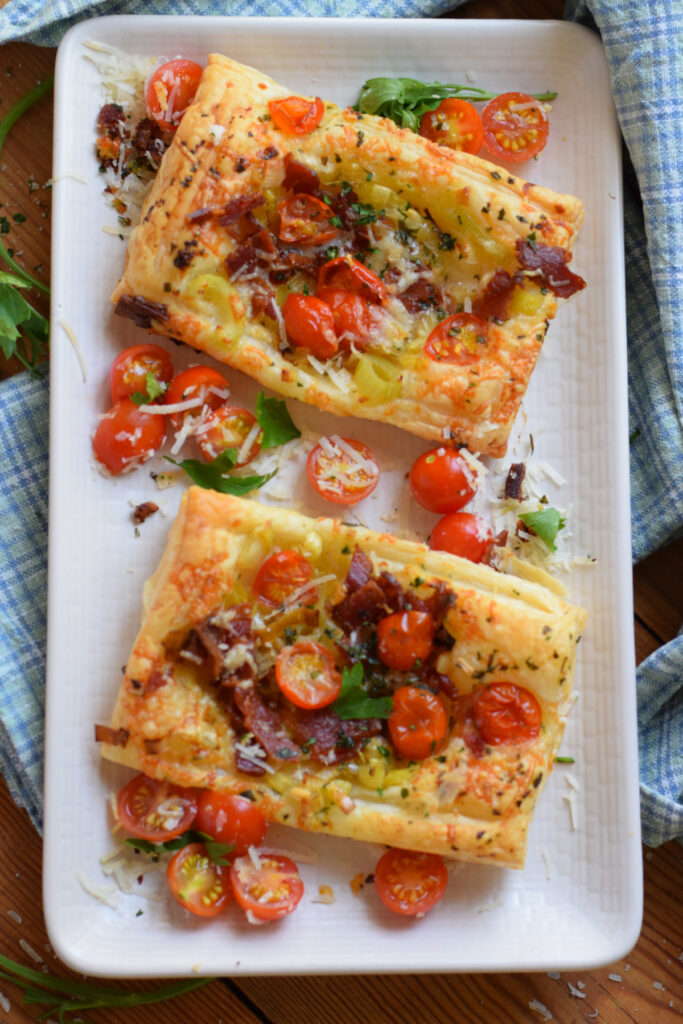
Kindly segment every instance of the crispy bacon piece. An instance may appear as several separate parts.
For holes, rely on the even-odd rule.
[[[268,316],[273,320],[277,320],[277,306],[275,294],[273,290],[264,285],[255,287],[252,293],[251,298],[252,314],[257,315],[263,313]]]
[[[98,131],[105,134],[110,138],[120,137],[122,133],[122,128],[125,124],[126,118],[121,106],[114,103],[108,103],[103,106],[98,113],[96,121],[96,127]]]
[[[225,660],[230,650],[238,644],[246,647],[249,653],[253,653],[255,644],[250,605],[245,603],[234,607],[203,622],[196,627],[196,633],[212,661],[214,677],[222,687],[231,687],[248,680],[256,681],[253,665],[246,661],[234,669],[226,669]]]
[[[448,587],[444,582],[440,580],[430,584],[431,592],[424,599],[424,603],[427,611],[432,615],[436,632],[442,627],[448,609],[454,605],[456,600],[456,595]]]
[[[243,216],[263,202],[263,196],[258,194],[246,194],[235,197],[227,202],[223,210],[216,218],[216,222],[222,226],[229,226],[236,223]]]
[[[161,158],[168,146],[162,130],[157,121],[151,118],[143,118],[137,125],[132,140],[132,145],[138,155],[144,157],[150,153],[155,160]]]
[[[507,319],[509,303],[515,288],[522,280],[522,275],[516,274],[511,276],[507,271],[498,270],[489,281],[482,295],[475,299],[472,305],[472,312],[483,319],[503,322]]]
[[[234,277],[239,274],[242,276],[246,273],[251,273],[256,269],[257,263],[257,254],[252,242],[249,240],[240,245],[231,253],[226,256],[224,263],[230,277]]]
[[[288,153],[285,157],[284,163],[285,171],[285,176],[282,183],[282,188],[298,193],[314,194],[318,192],[320,185],[318,175],[303,164],[296,160]]]
[[[144,697],[148,696],[156,692],[171,681],[172,677],[164,670],[155,669],[151,672],[144,685]]]
[[[369,579],[364,585],[348,594],[337,604],[332,609],[332,617],[339,626],[347,632],[354,630],[370,623],[376,623],[386,614],[385,607],[385,594],[375,579]]]
[[[163,323],[169,320],[168,307],[164,304],[150,301],[141,296],[124,295],[119,298],[115,308],[115,314],[132,319],[137,326],[144,328],[150,328],[153,319]]]
[[[397,296],[409,313],[416,313],[440,306],[442,302],[442,296],[440,290],[422,276],[412,284],[404,291]]]
[[[155,503],[150,501],[146,501],[136,506],[133,512],[133,519],[136,524],[141,524],[148,518],[159,510],[159,506]]]
[[[212,207],[202,207],[188,214],[185,219],[188,224],[201,224],[212,218],[214,211]]]
[[[108,726],[99,724],[95,724],[95,741],[108,743],[108,744],[125,748],[130,737],[129,731],[124,728],[114,729]]]
[[[507,499],[522,500],[522,485],[525,477],[526,469],[525,463],[521,463],[511,464],[506,479],[504,489],[504,497]]]
[[[299,745],[307,751],[307,755],[311,760],[325,764],[341,763],[353,759],[364,740],[381,733],[382,725],[381,720],[375,719],[342,720],[332,711],[327,708],[311,711],[295,708],[287,708],[286,721],[290,732]]]
[[[503,547],[507,544],[508,534],[508,530],[502,530],[487,543],[486,548],[481,560],[482,563],[494,567],[493,562],[494,549],[497,547]]]
[[[563,298],[567,298],[586,287],[586,281],[569,269],[567,265],[571,257],[571,253],[559,246],[548,246],[542,243],[534,242],[518,239],[516,245],[518,263],[523,269],[533,271],[540,270],[542,283],[557,296]]]
[[[254,686],[240,686],[235,689],[233,694],[235,703],[243,717],[246,730],[252,733],[271,757],[279,761],[299,761],[303,752],[289,734],[279,712],[267,706]]]
[[[356,546],[350,563],[345,582],[348,591],[354,591],[361,588],[370,578],[372,574],[372,563],[368,556],[357,546]]]

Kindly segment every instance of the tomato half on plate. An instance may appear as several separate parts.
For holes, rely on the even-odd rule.
[[[315,296],[305,295],[298,293],[289,293],[282,307],[282,313],[288,337],[293,345],[307,349],[314,355],[322,359],[330,358],[337,352],[339,345],[336,333],[332,310],[328,304]]]
[[[318,443],[311,451],[307,460],[307,475],[312,486],[323,499],[343,505],[353,505],[370,495],[376,487],[380,476],[380,466],[371,449],[361,442],[350,438],[343,438],[333,435],[329,437],[322,437]]]
[[[214,410],[225,404],[229,394],[229,386],[227,380],[217,370],[205,365],[196,365],[180,372],[172,379],[165,396],[165,404],[173,405],[190,400],[201,400],[196,408],[183,412],[172,414],[169,418],[175,429],[179,429],[187,415],[196,416],[204,406]]]
[[[389,731],[394,748],[401,758],[419,762],[430,756],[439,749],[448,732],[448,717],[442,701],[439,696],[428,690],[413,686],[405,686],[396,690],[393,696],[393,708],[388,720]]]
[[[359,261],[350,256],[339,256],[325,263],[320,269],[318,276],[318,287],[340,289],[356,293],[362,296],[371,302],[383,303],[387,299],[387,289],[380,277]]]
[[[338,228],[331,222],[333,212],[328,205],[316,197],[302,192],[281,201],[277,207],[279,218],[278,238],[287,244],[301,247],[323,245],[329,242],[337,236]]]
[[[481,119],[475,107],[464,100],[453,97],[442,100],[436,109],[426,112],[420,120],[419,134],[433,142],[448,148],[473,154],[478,153],[482,145],[484,135]]]
[[[284,695],[297,707],[311,710],[325,707],[337,699],[341,689],[341,676],[335,665],[331,652],[322,645],[310,640],[300,640],[294,644],[283,648],[278,655],[275,668],[277,684]]]
[[[211,461],[227,449],[237,449],[236,467],[245,466],[257,456],[261,449],[262,432],[254,415],[247,409],[231,406],[220,406],[208,415],[195,434],[198,445],[202,454],[207,461]]]
[[[375,869],[375,884],[378,895],[388,909],[405,916],[422,916],[436,905],[443,895],[447,885],[448,877],[446,866],[442,858],[437,855],[394,848],[385,852],[379,860]]]
[[[221,913],[230,901],[232,890],[228,867],[213,862],[209,856],[206,847],[201,843],[192,843],[183,847],[174,854],[167,867],[166,877],[168,886],[175,900],[182,906],[198,917],[214,917]]]
[[[138,774],[121,789],[117,797],[117,817],[122,826],[135,837],[153,842],[163,842],[181,834],[193,824],[197,811],[197,799],[195,791],[176,786],[164,781],[153,779],[143,774]]]
[[[422,506],[435,513],[444,514],[458,511],[471,500],[476,491],[477,480],[475,475],[463,456],[453,448],[440,447],[424,453],[415,460],[409,474],[409,486],[414,497]]]
[[[152,414],[145,411],[146,406],[138,406],[131,399],[127,398],[116,403],[99,421],[92,441],[94,456],[113,476],[143,463],[154,455],[164,443],[166,432],[165,416],[160,414]]]
[[[532,158],[542,151],[546,144],[549,130],[549,122],[542,104],[526,93],[509,92],[500,95],[489,102],[482,112],[482,120],[485,146],[494,157],[510,162],[519,162]]]
[[[378,655],[383,664],[396,670],[409,671],[428,657],[431,652],[434,634],[434,620],[428,611],[404,610],[388,615],[380,620],[377,627],[378,645]]]
[[[250,846],[257,847],[263,842],[267,825],[265,817],[259,808],[252,800],[237,794],[218,791],[204,790],[199,795],[195,826],[197,830],[211,837],[214,841],[232,845],[231,855],[239,856],[244,855]]]
[[[292,96],[279,100],[271,100],[268,104],[269,113],[276,128],[288,135],[304,135],[309,133],[317,127],[324,115],[324,102],[318,97],[310,100],[297,96]]]
[[[480,563],[493,539],[491,530],[485,521],[480,517],[468,512],[455,512],[445,516],[434,526],[429,539],[430,549],[444,551],[465,558],[475,563]]]
[[[489,344],[489,328],[487,322],[472,314],[462,313],[447,317],[431,331],[424,345],[424,353],[434,361],[463,366],[470,365],[479,361],[486,352]]]
[[[260,921],[274,921],[286,916],[296,908],[303,894],[304,888],[297,867],[291,859],[283,855],[267,854],[260,854],[258,858],[258,867],[249,856],[237,858],[231,865],[230,875],[236,899],[240,906]]]
[[[151,373],[155,379],[162,387],[170,382],[173,376],[173,367],[170,355],[160,346],[151,343],[133,346],[126,349],[115,358],[110,371],[110,382],[112,402],[116,403],[136,393],[146,397],[147,391],[147,374]]]
[[[168,62],[155,69],[148,81],[145,94],[147,110],[164,130],[175,130],[185,112],[194,99],[203,71],[202,66],[190,60],[178,58]]]
[[[475,724],[484,742],[492,746],[504,744],[512,745],[526,742],[535,738],[540,732],[542,721],[542,712],[537,698],[530,691],[511,682],[497,682],[484,687],[474,699],[473,708]]]
[[[312,569],[310,564],[303,555],[293,550],[284,550],[273,554],[264,561],[257,574],[252,588],[254,595],[264,603],[274,606],[282,604],[290,595],[310,581],[312,574]]]

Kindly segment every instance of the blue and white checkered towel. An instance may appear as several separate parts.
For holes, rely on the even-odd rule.
[[[683,532],[683,63],[683,5],[666,0],[569,0],[566,17],[597,25],[604,41],[616,104],[627,149],[625,219],[630,385],[633,552],[636,561]],[[44,678],[47,482],[47,384],[22,375],[0,384],[0,492],[4,501],[0,532],[0,767],[18,804],[26,807],[37,827],[41,827],[42,717]],[[82,17],[116,13],[157,13],[340,16],[431,16],[457,6],[463,0],[379,0],[371,9],[365,0],[293,0],[275,5],[269,0],[89,0],[12,0],[0,13],[0,42],[19,37],[54,46],[72,23]],[[638,671],[643,839],[652,846],[683,835],[683,634],[645,661]]]

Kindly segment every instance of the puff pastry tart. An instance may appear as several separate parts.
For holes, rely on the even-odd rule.
[[[126,668],[111,726],[99,728],[105,757],[175,784],[249,793],[270,820],[309,830],[516,868],[523,867],[529,823],[560,743],[584,613],[545,587],[410,542],[327,519],[316,519],[192,487],[184,498],[159,567],[145,588],[143,622]]]
[[[130,240],[124,273],[112,296],[118,313],[155,332],[179,339],[243,371],[275,391],[327,410],[391,423],[429,439],[452,439],[477,452],[501,455],[557,303],[585,285],[567,266],[584,212],[580,200],[535,185],[474,156],[446,149],[380,118],[293,95],[264,74],[219,55],[211,55],[194,103],[184,116]]]

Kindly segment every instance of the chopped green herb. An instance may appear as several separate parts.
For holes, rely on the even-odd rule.
[[[167,386],[164,382],[158,380],[152,371],[147,371],[146,376],[146,391],[143,393],[137,392],[133,392],[130,397],[134,404],[139,405],[148,404],[154,401],[165,393]]]
[[[555,539],[559,531],[565,527],[565,521],[556,508],[548,507],[535,512],[522,513],[519,517],[532,533],[540,538],[552,552],[556,551]]]
[[[393,703],[390,697],[371,698],[363,686],[363,664],[357,661],[350,669],[345,667],[342,672],[342,684],[340,694],[331,707],[340,719],[344,720],[374,718],[388,719],[392,709]]]
[[[562,764],[574,764],[576,760],[572,757],[564,756],[555,757],[555,763]]]

